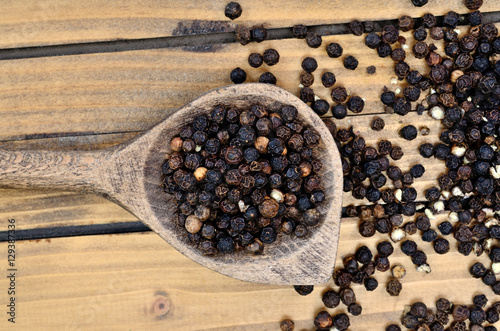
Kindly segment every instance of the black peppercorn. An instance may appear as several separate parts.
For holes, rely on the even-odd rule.
[[[255,27],[251,29],[251,39],[259,43],[263,41],[267,38],[267,30],[263,27]]]
[[[241,16],[242,12],[242,9],[240,4],[236,2],[230,2],[226,5],[225,10],[225,16],[232,20],[233,20]]]
[[[379,57],[383,58],[387,57],[391,54],[392,50],[391,46],[387,43],[385,42],[381,42],[377,48],[377,53]]]
[[[408,140],[412,140],[416,138],[418,132],[415,126],[411,125],[408,125],[404,127],[399,131],[400,136],[404,139]]]
[[[322,83],[326,88],[333,86],[336,82],[336,78],[334,74],[330,72],[325,72],[322,76]]]
[[[359,62],[358,61],[355,57],[351,56],[346,56],[344,60],[344,67],[347,69],[351,70],[355,70],[357,67]]]
[[[347,108],[343,105],[339,104],[332,107],[331,112],[332,110],[332,116],[337,119],[342,119],[346,117],[347,113]]]
[[[383,41],[389,44],[391,44],[395,43],[398,39],[399,35],[399,31],[395,27],[391,25],[387,25],[386,27],[385,25],[382,31],[382,35],[381,36]]]
[[[312,48],[317,48],[321,46],[322,40],[321,36],[320,36],[313,32],[308,32],[305,37],[307,45]]]
[[[343,48],[337,43],[331,43],[326,47],[326,51],[329,57],[333,58],[337,58],[341,56],[342,56],[343,50]]]
[[[309,73],[310,73],[314,72],[317,68],[318,65],[316,60],[314,58],[310,57],[306,57],[302,62],[302,66],[303,70]]]
[[[460,19],[460,18],[459,14],[453,11],[449,11],[444,17],[443,19],[443,23],[447,26],[454,28],[456,27]]]
[[[434,241],[433,245],[435,252],[439,254],[446,254],[449,250],[450,248],[449,241],[443,238],[438,238]]]
[[[336,292],[332,290],[329,290],[323,294],[322,299],[324,305],[328,308],[333,308],[337,307],[340,303],[340,297]]]
[[[396,279],[391,279],[387,285],[386,289],[388,293],[392,296],[398,296],[400,293],[402,289],[402,284]]]
[[[384,120],[378,117],[377,117],[373,119],[370,126],[372,130],[376,131],[380,131],[385,127],[385,123]],[[391,146],[392,148],[392,143]]]
[[[347,92],[345,88],[341,86],[340,86],[332,89],[331,93],[331,97],[334,102],[339,103],[344,102],[347,98]]]
[[[356,20],[354,20],[350,22],[348,26],[349,26],[349,31],[350,29],[351,33],[357,36],[361,36],[362,35],[364,31],[364,27],[362,23]]]
[[[326,100],[320,99],[315,101],[314,101],[311,107],[315,113],[321,116],[326,114],[328,111],[330,107],[330,106]]]
[[[259,82],[262,83],[266,83],[276,85],[276,78],[272,73],[268,72],[264,72],[259,78]]]
[[[370,32],[365,38],[365,45],[370,48],[372,49],[376,49],[381,43],[381,39],[379,35],[373,32]]]
[[[410,240],[405,240],[401,245],[401,249],[404,254],[409,256],[413,256],[417,251],[417,245],[414,241]]]
[[[280,57],[278,52],[274,49],[268,49],[264,51],[263,56],[263,60],[267,65],[272,66],[278,63]]]
[[[312,285],[294,285],[294,288],[297,293],[303,296],[310,294],[314,290],[314,286]]]
[[[245,71],[242,69],[238,67],[231,71],[230,78],[232,82],[236,84],[240,84],[244,82],[245,81],[247,76]]]

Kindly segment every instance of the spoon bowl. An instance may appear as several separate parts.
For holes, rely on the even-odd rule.
[[[10,187],[40,187],[78,190],[103,195],[132,213],[181,253],[200,264],[227,276],[246,281],[273,284],[317,284],[326,282],[331,277],[335,262],[339,233],[342,198],[342,171],[339,153],[330,133],[320,118],[306,105],[291,93],[272,85],[254,83],[228,86],[216,89],[187,104],[176,112],[134,140],[108,149],[90,152],[66,151],[0,150],[0,185]],[[250,255],[243,252],[206,256],[187,238],[185,230],[175,221],[176,201],[164,191],[162,185],[162,164],[171,152],[169,141],[177,135],[181,127],[190,123],[196,115],[207,114],[217,105],[246,109],[258,103],[268,107],[274,103],[296,106],[300,120],[317,131],[321,137],[319,146],[314,148],[314,157],[322,161],[323,167],[320,174],[326,198],[317,208],[321,215],[320,225],[311,229],[309,236],[304,238],[279,234],[275,243],[265,245],[263,255]]]

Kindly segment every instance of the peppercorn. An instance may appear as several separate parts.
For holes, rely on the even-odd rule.
[[[402,289],[402,284],[396,279],[391,279],[387,285],[386,290],[391,296],[398,296],[400,293]]]
[[[372,49],[376,49],[381,43],[381,39],[379,35],[373,32],[372,32],[368,34],[367,35],[365,38],[365,45],[370,48]]]
[[[331,93],[331,97],[334,102],[339,103],[344,102],[347,98],[347,92],[345,88],[340,86],[341,87],[336,87],[332,89]]]
[[[280,326],[281,331],[293,331],[295,327],[295,325],[293,321],[289,319],[283,319],[285,320],[281,321]]]
[[[344,58],[344,67],[347,69],[351,70],[355,70],[357,67],[359,62],[358,61],[355,57],[351,56],[348,56]]]
[[[393,146],[393,148],[390,154],[391,158],[396,161],[400,159],[404,156],[404,154],[401,147],[399,146]]]
[[[327,45],[326,50],[327,53],[330,58],[337,58],[341,56],[342,56],[343,50],[343,48],[339,45],[341,44],[335,43],[334,42]]]
[[[368,66],[366,69],[367,73],[370,75],[372,75],[376,73],[376,67],[374,66]]]
[[[440,40],[444,38],[444,31],[441,27],[437,27],[435,26],[431,28],[429,34],[430,32],[430,37],[435,40]]]
[[[302,62],[302,66],[303,70],[309,73],[310,73],[314,72],[317,68],[318,65],[316,60],[314,58],[310,57],[306,57]]]
[[[336,291],[331,290],[329,290],[323,294],[322,299],[324,305],[328,308],[334,308],[338,306],[340,302],[340,298]]]
[[[294,288],[297,293],[303,296],[308,295],[314,290],[314,286],[312,285],[294,285]]]
[[[333,325],[337,330],[342,331],[347,330],[350,325],[350,321],[348,316],[344,313],[340,313],[334,316],[333,317]]]
[[[374,291],[378,286],[378,282],[375,278],[371,277],[366,277],[364,280],[364,285],[367,291]]]
[[[404,126],[399,132],[400,136],[404,139],[408,140],[412,140],[416,138],[418,133],[416,127],[412,125],[406,125],[408,126]]]
[[[352,20],[354,21],[349,22],[348,27],[349,25],[349,31],[350,29],[351,33],[357,36],[361,36],[362,35],[364,31],[364,27],[362,23],[356,20]]]
[[[354,303],[348,306],[348,311],[351,315],[356,316],[360,315],[362,311],[362,308],[358,303]]]
[[[318,328],[329,328],[332,324],[333,321],[331,316],[330,315],[327,311],[320,311],[316,316],[314,320],[314,325]]]
[[[387,57],[391,54],[392,50],[391,46],[387,43],[385,42],[381,42],[377,48],[377,53],[379,57],[383,58]]]
[[[242,9],[240,4],[236,2],[230,2],[226,5],[225,10],[225,16],[232,20],[233,20],[241,16],[242,12]]]
[[[249,29],[241,25],[238,25],[236,28],[235,32],[236,34],[236,41],[243,45],[247,45],[251,40],[251,33]]]
[[[359,226],[359,233],[364,237],[372,237],[375,233],[376,232],[374,223],[370,221],[363,221]]]
[[[315,113],[321,116],[326,114],[330,108],[330,106],[326,100],[320,99],[315,101],[314,101],[311,107]]]
[[[421,27],[418,28],[414,30],[413,35],[414,39],[418,41],[424,41],[427,37],[427,32],[425,28],[421,26]]]
[[[428,2],[428,0],[412,0],[413,5],[417,7],[421,7],[427,4]]]
[[[322,76],[322,83],[326,88],[333,86],[336,82],[336,78],[334,74],[330,72],[325,72]]]
[[[398,29],[391,25],[387,25],[383,27],[382,34],[381,36],[383,41],[389,44],[392,44],[398,41],[399,33]]]
[[[401,245],[401,249],[404,254],[408,256],[413,256],[417,251],[417,245],[414,241],[410,240],[405,240]]]
[[[262,83],[264,83],[276,85],[276,78],[272,73],[268,72],[264,72],[259,78],[259,82]]]
[[[443,19],[443,23],[447,26],[448,26],[452,28],[456,28],[457,25],[460,18],[459,14],[453,11],[449,11],[444,17]]]
[[[411,109],[411,105],[410,101],[405,98],[399,97],[395,99],[393,106],[394,112],[399,115],[403,116],[409,113]]]
[[[401,331],[401,329],[398,325],[394,324],[391,324],[386,327],[385,331]],[[418,1],[420,0],[415,0]],[[426,1],[428,0],[424,0]]]
[[[263,41],[267,38],[267,31],[264,27],[260,26],[259,26],[251,29],[251,39],[259,43]]]
[[[263,60],[267,65],[272,66],[278,63],[280,57],[278,52],[274,49],[268,49],[264,51],[263,56]]]
[[[470,26],[478,26],[482,24],[483,15],[479,11],[475,10],[477,11],[470,12],[468,16]],[[488,44],[488,45],[490,44],[486,43],[484,44]]]
[[[372,121],[370,126],[372,130],[377,131],[381,131],[385,127],[385,123],[383,119],[378,117],[375,117]]]
[[[320,47],[322,43],[322,37],[313,32],[308,32],[305,37],[307,45],[312,48],[316,48]]]
[[[230,78],[232,82],[236,84],[240,84],[244,82],[245,81],[247,76],[245,71],[242,69],[238,67],[231,71]]]
[[[500,319],[498,311],[493,307],[491,307],[485,312],[486,314],[486,321],[489,323],[493,324],[499,321]]]

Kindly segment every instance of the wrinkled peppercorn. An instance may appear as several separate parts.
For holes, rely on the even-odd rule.
[[[391,279],[388,283],[386,289],[387,292],[392,296],[398,296],[400,293],[402,289],[402,284],[396,279]]]
[[[358,61],[355,57],[351,56],[346,56],[344,60],[344,67],[347,69],[351,70],[355,70],[357,67],[359,62]]]
[[[232,20],[233,20],[241,16],[242,12],[242,9],[240,4],[236,2],[230,2],[226,5],[225,10],[225,16]]]
[[[303,39],[306,37],[307,33],[307,27],[301,24],[297,24],[299,25],[294,25],[292,29],[292,34],[294,38]]]
[[[329,57],[333,58],[337,58],[343,55],[343,48],[337,43],[331,43],[326,47],[326,51]]]
[[[321,36],[320,36],[313,32],[308,32],[305,37],[307,45],[312,48],[317,48],[321,46],[322,40]]]
[[[278,63],[280,57],[278,52],[274,49],[268,49],[264,51],[263,56],[263,60],[267,65],[272,66]]]
[[[303,70],[309,73],[310,73],[314,72],[317,68],[318,65],[316,60],[314,58],[310,57],[306,57],[302,62],[302,66]]]

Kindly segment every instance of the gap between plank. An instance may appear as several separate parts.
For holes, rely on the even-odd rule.
[[[106,224],[83,225],[77,226],[69,226],[45,228],[18,230],[16,230],[15,235],[16,241],[25,240],[32,240],[79,236],[99,235],[132,233],[143,232],[150,232],[151,230],[143,223],[139,221],[133,222],[125,222]],[[8,231],[0,231],[0,242],[4,242],[8,241]]]
[[[127,51],[146,50],[190,46],[194,46],[231,43],[235,42],[235,32],[228,32],[224,33],[218,33],[198,35],[171,36],[166,37],[135,39],[125,39],[108,41],[42,46],[0,49],[0,60],[10,60],[32,58],[76,55],[120,52]],[[338,23],[336,24],[328,24],[308,26],[308,30],[323,36],[330,35],[350,34],[348,23]],[[268,36],[266,40],[288,39],[293,38],[291,28],[275,28],[273,29],[268,29]],[[500,22],[500,11],[483,13],[483,23],[495,23]],[[381,31],[383,27],[390,24],[395,25],[399,24],[397,19],[392,20],[383,20],[373,21],[374,25],[375,31]],[[468,22],[467,14],[461,14],[461,20],[459,25],[466,25]],[[443,16],[436,16],[438,25],[443,26]],[[422,18],[414,18],[416,26],[421,25]]]

